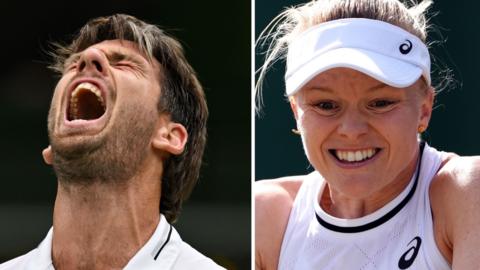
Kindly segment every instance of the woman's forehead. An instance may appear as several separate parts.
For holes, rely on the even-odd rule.
[[[388,86],[384,83],[359,71],[353,69],[347,68],[333,68],[319,74],[312,78],[303,88],[333,88],[332,90],[339,87],[343,87],[351,85],[356,86],[361,86],[369,88],[375,88],[375,89]]]
[[[419,94],[422,87],[422,81],[420,79],[412,85],[404,88],[399,88],[388,85],[374,78],[353,69],[345,68],[334,68],[317,75],[298,91],[294,96],[313,95],[322,94],[341,95],[352,96],[350,95],[362,96],[366,96],[379,93],[386,93],[406,95],[410,96]]]

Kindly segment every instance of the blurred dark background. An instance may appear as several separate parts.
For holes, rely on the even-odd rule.
[[[478,27],[480,23],[480,19],[477,13],[479,5],[477,2],[437,0],[432,6],[430,15],[435,14],[430,21],[441,34],[431,31],[429,41],[438,43],[432,44],[430,52],[434,58],[437,66],[432,66],[432,70],[450,68],[455,80],[450,86],[437,95],[435,107],[430,125],[422,137],[431,145],[442,151],[452,151],[462,155],[480,155],[480,144],[478,140],[480,131],[479,121],[480,107],[478,103],[480,99],[480,81],[478,75],[478,64],[480,60]],[[264,108],[261,114],[255,116],[255,179],[273,178],[290,175],[305,174],[313,170],[306,159],[299,135],[292,134],[291,129],[296,127],[295,122],[288,103],[284,95],[284,64],[282,60],[270,70],[264,83]],[[257,0],[255,7],[255,32],[256,38],[269,22],[286,7],[306,2],[289,0]],[[438,83],[445,78],[443,74],[433,74],[432,79]],[[263,57],[256,52],[256,70],[263,62]]]
[[[27,2],[3,1],[0,5],[1,44],[0,51],[0,119],[1,123],[0,142],[3,155],[0,161],[1,180],[0,197],[0,262],[20,255],[36,247],[45,236],[52,222],[52,209],[56,191],[56,179],[52,170],[42,162],[41,150],[48,145],[46,122],[50,100],[57,78],[46,67],[50,60],[44,52],[49,48],[49,41],[70,41],[72,36],[90,18],[118,13],[126,13],[161,26],[181,41],[185,48],[187,58],[196,71],[205,89],[210,111],[208,130],[209,141],[206,150],[201,178],[189,201],[184,204],[183,214],[175,226],[184,240],[229,269],[250,269],[250,174],[251,170],[250,153],[250,80],[251,38],[250,1],[230,1],[227,9],[223,1],[196,1],[110,0],[62,1],[56,0]]]

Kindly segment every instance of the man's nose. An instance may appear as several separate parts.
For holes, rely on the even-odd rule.
[[[98,49],[94,48],[88,48],[82,52],[80,58],[79,62],[77,66],[77,72],[88,72],[101,73],[102,75],[106,75],[106,70],[108,63],[106,58],[102,51]]]

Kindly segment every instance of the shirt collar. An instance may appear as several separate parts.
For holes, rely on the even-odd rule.
[[[135,255],[123,270],[150,269],[171,269],[173,266],[180,252],[180,247],[179,245],[181,238],[172,226],[167,221],[165,217],[161,215],[159,224],[152,236],[147,242]]]
[[[145,244],[134,256],[125,267],[124,270],[131,270],[142,269],[146,270],[153,269],[171,269],[179,255],[181,238],[173,227],[168,222],[164,216],[160,214],[160,220],[155,231],[150,238]],[[52,227],[45,238],[34,251],[34,255],[32,259],[29,263],[27,269],[44,270],[54,270],[51,256],[53,232],[53,227]]]

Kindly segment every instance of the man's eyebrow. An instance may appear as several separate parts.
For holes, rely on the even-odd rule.
[[[102,52],[105,54],[106,58],[110,61],[116,62],[124,60],[131,61],[137,64],[143,65],[145,61],[142,61],[143,57],[135,56],[137,55],[127,54],[120,51],[116,51],[104,52],[106,51]],[[77,52],[79,53],[75,53],[70,56],[65,60],[64,65],[66,67],[72,63],[76,62],[81,56],[81,52]]]
[[[126,60],[130,60],[128,55],[124,53],[116,51],[111,52],[105,53],[106,57],[111,61],[117,62],[118,61]]]
[[[77,61],[80,57],[80,53],[75,53],[71,55],[65,60],[64,65],[65,67],[71,64],[72,63]]]
[[[144,64],[143,57],[142,57],[135,55],[124,53],[120,51],[113,51],[109,52],[105,52],[105,54],[108,60],[111,61],[116,62],[124,60],[131,61],[137,64],[143,65]]]

